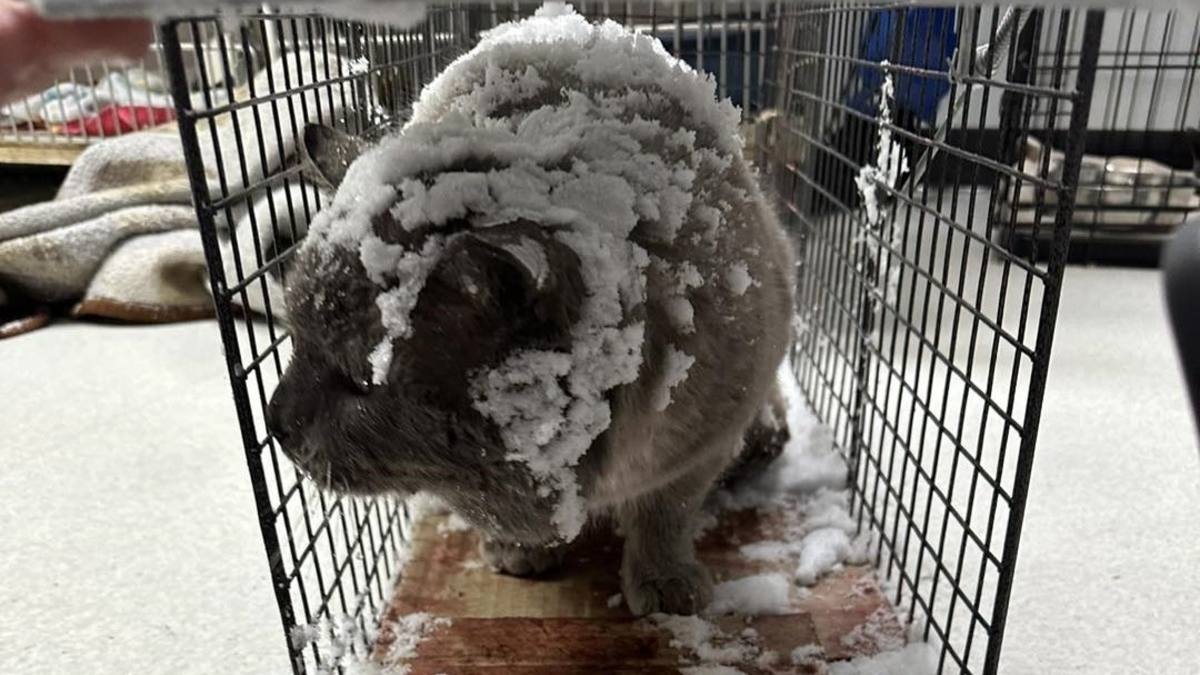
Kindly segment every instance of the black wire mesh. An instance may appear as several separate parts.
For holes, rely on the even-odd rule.
[[[777,116],[769,120],[764,162],[799,242],[798,337],[792,358],[803,390],[852,467],[855,515],[878,536],[877,561],[893,587],[893,597],[922,637],[939,647],[940,673],[996,673],[1059,296],[1103,15],[1044,10],[918,8],[897,5],[782,6],[770,92]],[[1013,243],[1017,214],[1005,197],[1024,188],[1035,196],[1027,219],[1034,243],[1022,254]],[[1021,148],[1037,135],[1058,140],[1064,153],[1054,173],[1047,156],[1027,162]]]
[[[306,121],[318,121],[364,135],[376,134],[398,122],[424,83],[470,45],[466,11],[452,7],[433,10],[421,28],[400,31],[310,16],[187,19],[166,22],[160,32],[180,114],[179,125],[209,263],[211,280],[263,535],[294,672],[330,672],[344,662],[369,656],[401,562],[407,515],[401,502],[337,497],[311,486],[287,461],[265,427],[263,413],[290,353],[290,339],[283,324],[279,280],[310,216],[322,207],[322,194],[301,177],[294,143]]]
[[[1190,213],[1200,209],[1195,168],[1198,137],[1188,131],[1200,128],[1200,11],[1155,12],[1129,8],[1108,13],[1098,56],[1095,92],[1088,121],[1088,134],[1074,219],[1072,260],[1094,262],[1111,261],[1158,265],[1159,247]],[[1076,36],[1082,28],[1077,16],[1067,29]],[[1078,52],[1067,54],[1067,67],[1076,67]]]

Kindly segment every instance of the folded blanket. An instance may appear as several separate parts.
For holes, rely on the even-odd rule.
[[[0,214],[0,338],[44,325],[52,306],[69,306],[71,314],[132,322],[178,321],[213,315],[204,255],[177,128],[170,125],[111,139],[90,146],[73,165],[54,200]],[[298,163],[295,134],[303,125],[290,123],[287,110],[321,110],[327,122],[343,117],[339,96],[323,96],[318,104],[319,89],[315,88],[271,102],[258,103],[219,117],[215,129],[198,129],[212,200],[219,200],[226,190],[235,194],[274,175],[277,179],[237,200],[220,214],[217,222],[229,284],[258,268],[305,233],[307,220],[325,196],[293,174],[276,176]],[[255,79],[253,91],[262,94],[272,81],[308,85],[338,68],[336,56],[286,54],[287,79],[283,75],[285,61],[279,59]],[[276,268],[235,295],[234,302],[252,310],[282,314],[280,274]],[[217,173],[218,160],[226,169],[226,188],[221,187]],[[248,100],[246,86],[233,99]]]

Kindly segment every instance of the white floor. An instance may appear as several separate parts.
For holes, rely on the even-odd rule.
[[[272,675],[288,672],[281,633],[259,541],[215,324],[203,323],[153,328],[65,325],[0,343],[0,674],[128,673]],[[1064,295],[1002,671],[1007,675],[1100,673],[1195,674],[1200,650],[1200,458],[1161,310],[1158,277],[1152,271],[1070,268]]]

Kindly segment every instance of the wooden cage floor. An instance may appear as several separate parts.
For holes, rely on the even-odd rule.
[[[623,605],[610,602],[619,592],[620,540],[610,533],[591,533],[572,547],[561,570],[545,579],[527,580],[495,574],[481,562],[476,533],[453,528],[445,517],[429,517],[415,526],[412,553],[382,626],[374,657],[385,662],[402,617],[422,613],[451,620],[433,629],[416,646],[414,658],[403,661],[409,675],[653,675],[678,674],[697,664],[687,649],[672,645],[672,634],[651,620],[633,617]],[[820,674],[827,662],[872,655],[904,644],[904,630],[879,587],[873,569],[849,566],[828,575],[808,590],[792,585],[786,614],[751,616],[736,614],[705,618],[730,635],[753,628],[757,647],[777,654],[775,661],[735,665],[745,675]],[[749,543],[778,541],[785,529],[782,508],[768,512],[746,511],[725,513],[698,543],[698,553],[718,582],[778,571],[791,578],[796,560],[760,561],[743,558],[738,548]],[[822,656],[796,665],[789,656],[799,647]]]

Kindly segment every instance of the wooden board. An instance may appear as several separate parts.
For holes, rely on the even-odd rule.
[[[405,661],[411,675],[644,675],[675,674],[697,661],[687,648],[672,644],[673,634],[652,620],[633,617],[624,606],[613,601],[619,590],[620,540],[609,532],[591,532],[573,546],[560,570],[541,580],[527,580],[495,574],[483,564],[478,551],[478,538],[473,532],[452,527],[447,519],[434,516],[415,525],[412,553],[376,642],[375,659],[386,662],[403,617],[420,613],[448,618],[450,623],[431,628],[415,648],[415,657]],[[730,615],[706,618],[731,637],[748,630],[759,653],[766,654],[760,663],[740,664],[736,668],[747,675],[825,673],[823,662],[792,663],[789,655],[799,647],[820,652],[827,661],[873,654],[904,645],[904,630],[880,590],[873,570],[849,566],[831,574],[809,589],[792,586],[786,613],[760,616]],[[773,512],[726,512],[698,543],[698,553],[719,582],[776,571],[791,577],[796,560],[749,560],[738,551],[748,543],[778,541],[786,535],[788,515],[786,505]]]
[[[61,166],[68,166],[74,163],[79,156],[88,146],[87,140],[80,138],[65,139],[60,135],[55,135],[44,132],[22,132],[14,138],[8,135],[0,136],[0,164],[50,165]]]

